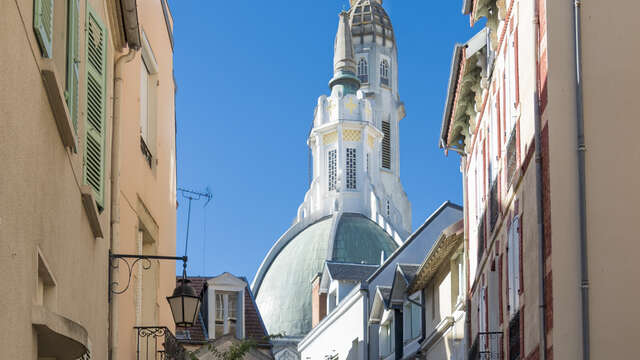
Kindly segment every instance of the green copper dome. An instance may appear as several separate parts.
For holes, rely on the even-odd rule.
[[[334,226],[336,216],[319,220],[287,238],[287,234],[276,243],[262,265],[254,281],[254,294],[264,322],[270,334],[285,334],[289,336],[303,336],[311,330],[311,282],[315,275],[321,271],[326,260],[354,263],[379,264],[381,253],[387,258],[399,245],[378,225],[362,215],[356,214],[341,214],[338,225]],[[331,237],[334,227],[336,236]]]

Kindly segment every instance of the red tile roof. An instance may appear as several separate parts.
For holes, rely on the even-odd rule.
[[[199,315],[197,321],[193,326],[185,328],[176,328],[176,334],[181,342],[203,342],[207,341],[207,337],[205,335],[205,331],[204,326],[202,322],[201,315]],[[190,284],[194,289],[196,293],[202,297],[202,292],[206,285],[207,278],[203,277],[187,277],[191,282]],[[177,280],[182,279],[182,276],[177,276]],[[204,303],[200,306],[206,306]]]

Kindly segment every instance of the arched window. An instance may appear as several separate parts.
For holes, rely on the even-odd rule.
[[[390,86],[390,67],[389,63],[385,58],[380,64],[380,81],[381,85]]]
[[[362,84],[363,83],[368,83],[368,64],[366,59],[365,58],[361,58],[358,63],[358,77]]]

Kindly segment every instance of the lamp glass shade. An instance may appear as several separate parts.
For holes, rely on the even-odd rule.
[[[176,326],[181,327],[189,327],[195,325],[200,305],[200,298],[195,294],[195,290],[189,285],[190,280],[186,279],[180,279],[178,285],[174,291],[173,296],[167,297]]]

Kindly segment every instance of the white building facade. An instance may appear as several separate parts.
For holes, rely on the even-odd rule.
[[[331,94],[319,96],[314,113],[313,124],[307,140],[312,156],[312,181],[292,225],[271,248],[257,272],[252,287],[269,333],[287,335],[274,341],[275,357],[290,355],[293,346],[311,331],[311,280],[321,270],[326,260],[358,264],[379,265],[399,247],[411,232],[411,206],[400,180],[399,122],[406,115],[398,94],[398,70],[395,37],[390,20],[382,6],[382,0],[352,0],[350,10],[341,12],[334,47],[334,74],[329,83]]]
[[[379,0],[354,0],[350,10],[341,14],[335,43],[334,64],[334,77],[330,80],[331,94],[320,96],[314,113],[313,128],[307,141],[313,156],[313,180],[303,202],[299,208],[297,222],[303,222],[307,217],[316,218],[339,212],[357,213],[366,215],[382,226],[395,237],[403,239],[411,232],[411,207],[400,181],[399,150],[399,122],[405,116],[404,105],[400,100],[398,92],[397,50],[391,23]]]

